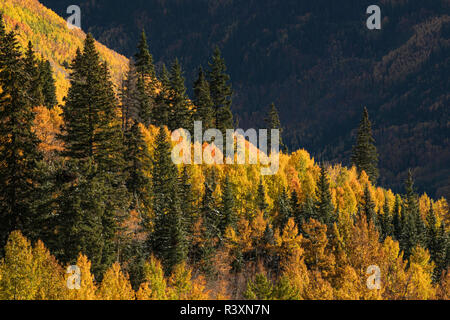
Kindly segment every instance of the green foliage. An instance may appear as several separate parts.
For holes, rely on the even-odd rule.
[[[355,165],[359,173],[365,171],[369,178],[372,183],[376,183],[379,175],[378,170],[378,155],[377,150],[375,144],[375,139],[373,138],[371,124],[369,117],[367,108],[364,108],[363,116],[360,122],[356,144],[353,149],[352,158],[352,164]]]
[[[225,62],[221,55],[220,49],[216,47],[213,55],[212,60],[209,64],[209,68],[208,77],[211,96],[214,105],[215,123],[215,128],[219,130],[225,135],[226,129],[234,129],[233,120],[233,115],[231,111],[232,98],[231,100],[232,92],[231,85],[228,84],[230,77],[226,72],[226,67]]]

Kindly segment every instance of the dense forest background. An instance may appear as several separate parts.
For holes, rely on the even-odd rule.
[[[448,112],[449,64],[449,0],[370,1],[352,0],[341,1],[323,0],[313,1],[239,0],[217,1],[195,0],[173,1],[128,1],[126,6],[119,0],[80,0],[76,2],[82,9],[82,30],[92,32],[99,41],[127,56],[132,56],[141,29],[146,28],[151,49],[157,66],[178,56],[186,72],[188,83],[195,81],[196,69],[210,56],[215,45],[221,48],[231,75],[234,92],[233,109],[241,127],[263,127],[266,110],[273,101],[277,105],[285,131],[285,142],[292,151],[301,147],[311,151],[316,158],[337,163],[349,164],[349,156],[362,106],[367,106],[374,118],[374,132],[380,154],[381,183],[400,192],[409,167],[413,169],[419,191],[438,197],[450,195],[450,160]],[[365,27],[367,6],[372,4],[380,5],[382,12],[382,30],[373,32]],[[67,6],[73,4],[71,0],[42,0],[44,4],[65,18]]]

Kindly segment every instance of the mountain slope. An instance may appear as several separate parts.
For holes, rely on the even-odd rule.
[[[63,65],[64,62],[70,63],[74,56],[77,49],[81,47],[85,36],[84,32],[80,30],[69,30],[65,20],[49,9],[44,6],[36,0],[9,0],[0,2],[0,11],[3,12],[7,27],[10,30],[14,28],[19,35],[19,42],[24,49],[29,41],[31,41],[36,51],[51,62],[57,82],[57,97],[60,102],[65,95],[68,89],[68,71]],[[109,64],[113,80],[118,85],[123,74],[127,67],[127,59],[123,56],[111,50],[99,43],[96,44],[103,59]]]

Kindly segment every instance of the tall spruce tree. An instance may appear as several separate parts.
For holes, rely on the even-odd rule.
[[[196,107],[196,111],[194,119],[198,121],[202,121],[203,129],[206,130],[214,127],[214,110],[213,108],[214,104],[211,97],[209,84],[204,73],[202,68],[200,66],[198,74],[198,77],[194,84],[194,104]]]
[[[220,49],[216,47],[213,55],[212,60],[209,64],[209,68],[208,77],[211,95],[214,105],[215,127],[225,135],[226,129],[233,129],[233,115],[231,110],[232,98],[232,91],[230,83],[229,85],[230,77],[226,72],[226,67],[225,62],[221,55]]]
[[[27,49],[25,53],[24,62],[25,73],[27,74],[28,78],[28,85],[27,92],[31,99],[32,105],[35,106],[44,105],[44,99],[42,91],[42,87],[40,77],[39,63],[36,57],[31,41],[29,41]]]
[[[139,115],[140,106],[140,102],[138,98],[138,77],[135,65],[133,60],[130,60],[127,74],[125,78],[122,82],[120,93],[121,104],[122,110],[122,129],[124,132],[127,131],[132,124],[137,121],[140,122]]]
[[[34,211],[36,176],[35,168],[41,157],[38,147],[39,141],[34,132],[33,128],[34,114],[32,110],[33,102],[28,91],[31,86],[30,80],[32,75],[27,74],[16,36],[14,32],[6,33],[2,15],[0,15],[0,121],[0,242],[0,249],[4,247],[9,233],[15,230],[21,230],[25,235],[34,238],[36,228],[35,221],[36,217]]]
[[[169,94],[171,107],[171,112],[169,116],[169,129],[172,131],[181,128],[191,131],[192,126],[193,127],[191,110],[189,106],[188,101],[186,94],[185,80],[181,66],[177,58],[172,65],[170,76],[170,85],[171,89]]]
[[[170,75],[165,65],[163,64],[161,72],[159,75],[159,79],[161,83],[161,88],[160,92],[156,95],[155,100],[155,105],[152,110],[152,124],[158,127],[161,126],[168,126],[169,124],[170,107],[169,102],[169,97],[171,88],[170,83]]]
[[[278,215],[275,222],[275,226],[281,231],[283,230],[286,225],[288,221],[292,216],[292,210],[287,192],[285,188],[283,187],[281,192],[278,198],[277,204],[276,204]]]
[[[174,267],[184,261],[187,255],[187,246],[185,226],[185,222],[182,215],[179,194],[178,170],[171,158],[171,146],[165,129],[161,127],[157,136],[154,157],[152,172],[153,208],[154,214],[153,229],[148,240],[149,246],[155,255],[162,260],[166,274],[170,274]]]
[[[378,225],[378,221],[377,216],[375,209],[376,206],[372,198],[369,188],[369,187],[366,183],[364,190],[364,192],[361,205],[361,211],[360,213],[364,215],[367,220],[367,223],[373,223],[374,227]]]
[[[92,35],[88,34],[85,40],[83,52],[78,50],[72,65],[71,84],[63,111],[63,133],[60,137],[65,143],[64,156],[71,161],[76,161],[79,168],[86,168],[87,176],[86,188],[91,188],[92,184],[96,184],[102,189],[103,197],[102,203],[92,206],[92,210],[85,209],[81,210],[86,220],[101,222],[101,245],[96,245],[88,257],[92,260],[98,276],[109,266],[116,256],[116,236],[120,222],[125,218],[129,207],[129,199],[125,184],[124,173],[124,154],[122,125],[118,110],[118,105],[108,71],[107,65],[100,60]],[[63,231],[60,236],[70,239],[77,236],[76,230],[66,225],[68,220],[61,220]],[[67,197],[63,208],[71,208],[75,211],[79,204],[66,201],[78,202],[79,198]],[[71,248],[64,248],[69,251],[75,249]],[[91,165],[94,169],[89,169]]]
[[[279,130],[279,150],[286,150],[286,146],[283,144],[282,135],[283,130],[281,124],[279,117],[278,111],[276,108],[274,103],[272,103],[270,107],[270,109],[265,119],[268,131],[268,154],[272,150],[271,131],[275,129]]]
[[[109,172],[118,173],[123,170],[123,138],[121,128],[121,120],[118,114],[118,105],[106,65],[100,61],[99,55],[95,47],[95,40],[89,33],[85,40],[83,53],[78,51],[72,65],[71,84],[63,111],[64,122],[62,139],[66,145],[63,155],[73,159],[83,159],[92,158],[99,165],[99,169]]]
[[[356,144],[353,148],[352,156],[351,160],[353,165],[355,165],[359,173],[365,171],[369,178],[372,183],[375,184],[377,180],[379,175],[378,168],[378,155],[377,150],[375,144],[375,139],[373,138],[371,125],[367,108],[364,108],[363,115],[359,126]]]
[[[138,44],[138,51],[135,55],[135,63],[136,69],[139,75],[143,76],[144,78],[148,78],[155,79],[155,71],[153,62],[153,58],[150,52],[145,31],[146,30],[142,30],[140,40]]]
[[[126,165],[125,164],[126,184],[127,188],[132,197],[132,209],[135,209],[144,214],[146,214],[148,209],[150,209],[151,180],[149,174],[151,171],[151,161],[149,151],[143,135],[137,122],[134,123],[125,133],[125,153],[124,157]]]
[[[56,96],[56,82],[53,76],[53,70],[51,64],[49,60],[43,60],[39,62],[39,76],[41,87],[43,99],[43,105],[50,109],[58,104]]]
[[[221,210],[221,221],[219,227],[221,234],[225,234],[226,229],[229,227],[236,228],[237,224],[237,216],[234,205],[235,207],[234,198],[235,200],[234,188],[230,179],[228,175],[227,175],[224,182],[222,187]]]
[[[400,241],[402,232],[402,211],[401,213],[402,207],[402,201],[400,196],[396,195],[394,206],[393,217],[393,231],[394,239],[398,241]]]
[[[265,218],[267,218],[267,214],[266,210],[268,206],[268,205],[266,201],[266,195],[265,188],[264,186],[262,177],[261,176],[257,191],[256,198],[256,205],[257,209],[263,212]]]
[[[393,236],[394,232],[393,219],[390,210],[387,197],[386,196],[385,201],[383,207],[383,216],[380,216],[381,220],[381,239],[382,241],[388,237],[389,236]]]
[[[321,169],[316,191],[317,199],[315,205],[315,213],[319,221],[330,226],[334,221],[334,207],[332,203],[331,197],[330,186],[325,167],[322,163],[319,169]]]

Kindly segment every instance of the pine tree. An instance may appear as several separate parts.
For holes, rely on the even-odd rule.
[[[315,204],[315,212],[319,221],[330,226],[334,221],[334,208],[332,203],[329,183],[326,170],[323,164],[321,164],[321,170],[318,183],[316,192],[317,196],[317,200]]]
[[[393,229],[394,239],[398,241],[400,241],[402,232],[402,220],[401,211],[402,207],[401,202],[401,198],[398,194],[395,199],[394,209],[393,214]]]
[[[367,224],[373,223],[374,227],[378,225],[377,215],[375,209],[375,204],[372,198],[369,188],[369,187],[366,183],[364,190],[364,194],[362,200],[361,208],[361,212],[360,212],[367,220]]]
[[[381,222],[382,236],[381,240],[383,241],[389,236],[393,236],[394,232],[394,228],[392,216],[389,207],[388,200],[389,199],[385,198],[385,202],[383,206],[383,216],[381,217],[382,221]]]
[[[152,124],[158,127],[161,126],[168,126],[169,124],[170,107],[169,102],[169,97],[171,88],[170,83],[170,75],[165,65],[163,63],[161,74],[159,75],[159,79],[162,87],[159,93],[155,99],[155,105],[152,112]]]
[[[145,81],[143,77],[139,77],[137,83],[137,90],[136,95],[137,93],[138,107],[138,118],[145,126],[149,126],[152,120],[152,102],[150,97],[147,92],[146,85]]]
[[[356,144],[353,149],[352,158],[352,164],[356,166],[358,173],[365,171],[369,178],[372,183],[375,184],[377,180],[379,175],[378,170],[378,155],[377,150],[375,145],[375,141],[372,134],[371,124],[368,113],[367,108],[364,108],[363,116],[360,123]]]
[[[98,167],[91,161],[69,160],[66,164],[63,175],[69,177],[68,181],[61,185],[61,189],[58,196],[57,223],[57,240],[50,243],[50,248],[56,254],[57,258],[65,263],[74,263],[81,252],[87,256],[92,262],[94,274],[98,280],[115,259],[113,236],[116,231],[114,227],[110,230],[111,212],[107,206],[107,187],[105,181],[98,173]]]
[[[142,133],[137,122],[134,122],[130,129],[125,132],[125,153],[124,157],[125,161],[126,186],[129,192],[132,196],[132,209],[136,209],[145,214],[152,204],[150,204],[151,180],[148,173],[151,171],[151,161],[148,147],[145,141]]]
[[[198,77],[194,84],[194,104],[196,107],[195,120],[202,121],[203,126],[204,130],[214,128],[214,114],[213,103],[210,92],[209,84],[204,73],[202,68],[200,66],[199,70]]]
[[[141,37],[138,46],[138,51],[135,55],[135,59],[136,63],[135,64],[138,74],[146,78],[150,77],[151,79],[155,79],[155,71],[153,62],[153,58],[150,52],[145,31],[146,30],[142,30]]]
[[[271,134],[271,130],[278,129],[279,131],[279,150],[286,150],[286,146],[283,144],[282,137],[282,133],[283,131],[277,110],[274,103],[272,103],[270,107],[270,109],[265,120],[267,126],[268,132],[268,155],[272,149]]]
[[[266,201],[266,194],[265,189],[262,178],[260,178],[260,181],[258,187],[256,198],[256,205],[258,209],[264,213],[264,217],[267,218],[267,214],[266,210],[268,206],[268,205]]]
[[[215,128],[219,130],[225,135],[226,129],[233,129],[233,116],[231,109],[232,99],[231,101],[232,92],[231,85],[228,84],[230,77],[226,73],[226,69],[225,62],[218,47],[216,47],[213,55],[212,60],[209,64],[209,69],[208,76],[211,95],[214,104]]]
[[[217,185],[214,168],[208,179],[206,179],[204,186],[205,191],[202,202],[201,209],[201,215],[203,223],[202,230],[203,245],[201,249],[201,265],[203,272],[209,276],[212,276],[213,269],[212,268],[212,258],[216,250],[218,244],[222,236],[220,229],[221,220],[222,216],[217,208],[217,204],[214,195]]]
[[[426,246],[426,228],[419,211],[418,196],[415,192],[414,187],[414,182],[411,170],[409,171],[407,180],[405,182],[405,188],[406,192],[405,196],[404,209],[402,212],[405,216],[403,217],[404,221],[402,233],[403,244],[405,252],[405,256],[409,257],[412,249],[417,245]]]
[[[15,230],[21,230],[27,236],[33,236],[36,232],[36,217],[33,207],[36,197],[35,189],[36,185],[36,167],[38,162],[42,157],[38,149],[39,141],[34,132],[33,128],[34,114],[32,110],[33,104],[27,91],[30,86],[29,82],[30,76],[26,73],[24,60],[21,55],[16,36],[13,32],[6,33],[3,21],[0,16],[0,124],[0,222],[0,248],[4,247],[9,233]]]
[[[138,99],[138,91],[137,87],[138,81],[138,77],[135,65],[133,60],[130,60],[128,70],[126,77],[122,82],[120,93],[122,112],[122,129],[125,133],[131,124],[136,121],[140,122],[139,115],[140,106],[140,102]]]
[[[291,194],[290,200],[290,204],[292,211],[292,215],[296,224],[300,230],[301,226],[305,220],[305,218],[302,214],[302,205],[300,204],[296,190],[294,189]]]
[[[58,104],[56,96],[56,82],[53,76],[53,70],[49,60],[43,60],[39,62],[39,76],[41,87],[43,98],[43,105],[50,109],[51,109]]]
[[[288,221],[292,216],[292,210],[288,196],[285,188],[283,186],[280,196],[278,197],[277,206],[278,215],[276,219],[276,226],[279,230],[283,230],[286,225]]]
[[[121,122],[117,112],[118,106],[113,88],[106,65],[100,61],[99,55],[95,47],[95,42],[92,35],[88,34],[85,40],[83,54],[79,50],[72,64],[71,85],[63,111],[64,127],[64,133],[61,137],[65,144],[64,155],[72,159],[85,159],[92,157],[102,170],[117,173],[121,172],[123,168],[123,140],[121,128]]]
[[[27,93],[31,98],[31,102],[33,106],[39,106],[44,104],[44,100],[40,78],[40,71],[38,66],[38,62],[36,58],[32,43],[29,40],[28,45],[24,59],[24,64],[25,72],[28,77],[28,84]]]
[[[171,147],[165,129],[161,127],[157,136],[152,173],[153,207],[154,214],[153,229],[149,239],[149,245],[156,257],[162,260],[166,274],[170,274],[175,266],[179,264],[185,260],[187,253],[187,247],[185,229],[185,223],[182,215],[179,194],[178,170],[171,160]]]
[[[229,227],[236,229],[237,223],[237,215],[234,206],[234,198],[235,198],[233,185],[228,175],[227,175],[223,184],[222,190],[221,209],[221,222],[219,227],[221,234],[225,234],[226,229]]]
[[[185,80],[183,76],[183,72],[179,63],[178,59],[176,59],[172,65],[170,77],[170,86],[171,88],[169,96],[170,96],[171,112],[169,118],[169,130],[173,131],[182,128],[190,131],[193,125],[192,120],[192,116],[191,111],[188,104],[186,93]]]
[[[300,220],[299,218],[296,222],[299,227],[299,229],[303,234],[303,227],[302,229],[303,224],[307,222],[311,219],[315,219],[318,220],[318,215],[317,217],[315,205],[313,198],[309,195],[306,199],[306,201],[302,204],[301,209]]]

